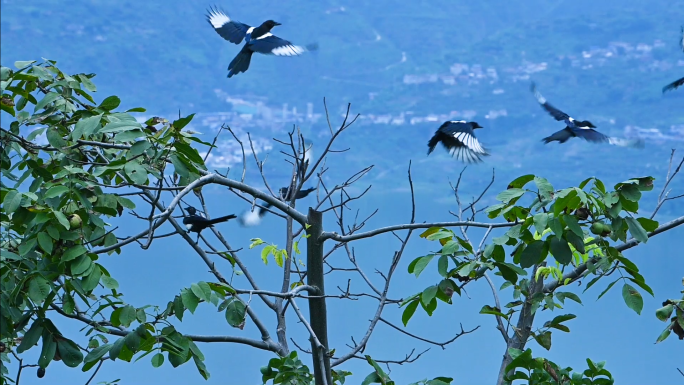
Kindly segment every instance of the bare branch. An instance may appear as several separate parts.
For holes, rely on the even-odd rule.
[[[346,236],[341,235],[335,232],[325,232],[321,235],[323,239],[332,239],[339,242],[349,242],[370,237],[389,232],[400,230],[426,229],[432,227],[460,227],[462,226],[488,228],[500,228],[511,227],[515,225],[515,223],[487,223],[463,221],[458,221],[454,222],[443,222],[421,223],[413,223],[389,226],[366,232],[353,234]]]
[[[460,324],[461,330],[456,336],[449,340],[444,342],[438,342],[430,340],[420,337],[408,332],[397,326],[393,324],[381,317],[380,316],[379,320],[402,333],[407,335],[418,340],[431,344],[436,345],[444,349],[446,345],[450,344],[460,337],[466,334],[472,333],[480,327],[479,325],[473,329],[466,331],[463,329],[462,324]]]
[[[500,313],[502,310],[498,294],[493,282],[485,272],[484,276],[488,283],[492,291],[495,300],[495,304],[497,309]],[[509,336],[507,334],[500,315],[495,315],[498,324],[497,328],[500,331],[505,342],[508,344],[509,340]]]

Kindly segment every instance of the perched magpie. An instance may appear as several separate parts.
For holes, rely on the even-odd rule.
[[[535,97],[542,107],[547,112],[558,121],[564,121],[566,125],[565,128],[552,134],[552,135],[542,139],[545,144],[555,141],[562,143],[573,137],[579,137],[590,142],[601,143],[607,143],[619,146],[628,147],[643,147],[644,143],[642,138],[633,140],[627,139],[610,137],[595,130],[596,126],[587,120],[576,120],[553,106],[537,91],[535,83],[533,81],[530,88]]]
[[[227,77],[229,78],[239,73],[244,72],[249,68],[251,58],[253,53],[270,54],[278,56],[293,56],[317,49],[317,44],[311,44],[305,47],[294,45],[288,41],[271,34],[272,28],[281,24],[272,20],[267,20],[257,27],[253,27],[235,20],[231,20],[224,12],[215,7],[208,10],[207,19],[218,34],[226,40],[235,44],[240,44],[244,38],[245,44],[239,53],[231,62],[228,68],[229,72]]]
[[[662,92],[664,93],[671,90],[674,90],[683,85],[684,85],[684,77],[683,77],[663,87]],[[684,26],[681,27],[680,47],[684,53]]]
[[[260,224],[263,217],[268,211],[266,209],[270,208],[271,204],[265,202],[260,206],[255,206],[254,210],[249,210],[244,212],[238,219],[239,223],[244,227],[251,227],[256,226]]]
[[[213,219],[208,219],[204,217],[197,214],[197,211],[194,207],[190,206],[185,209],[189,215],[185,217],[182,222],[185,225],[188,232],[196,232],[198,235],[198,240],[201,231],[209,227],[213,227],[214,224],[227,221],[230,219],[236,218],[236,215],[231,214],[231,215],[224,216]]]
[[[436,145],[440,142],[448,151],[455,158],[466,163],[475,163],[482,162],[481,156],[488,156],[489,154],[483,146],[479,142],[475,136],[474,130],[482,127],[476,122],[467,122],[462,120],[460,121],[447,121],[443,123],[428,142],[428,155],[433,151]]]
[[[301,190],[297,193],[296,197],[296,201],[297,200],[304,198],[310,194],[312,192],[316,190],[317,189],[313,187],[307,189]],[[291,197],[289,195],[289,187],[283,187],[279,189],[279,193],[282,199],[286,201],[289,201]]]

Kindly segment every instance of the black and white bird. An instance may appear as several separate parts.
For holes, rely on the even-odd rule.
[[[643,147],[644,143],[643,139],[627,139],[610,137],[595,130],[596,126],[588,120],[576,120],[553,106],[539,93],[534,82],[532,82],[530,89],[541,106],[547,112],[558,121],[563,121],[567,126],[563,129],[556,132],[549,136],[542,139],[545,144],[555,141],[560,143],[564,143],[571,138],[578,137],[590,142],[599,143],[607,143],[619,146],[628,147]]]
[[[316,190],[316,188],[312,187],[311,188],[300,190],[296,195],[296,200],[302,199],[309,195],[312,192]],[[279,189],[279,193],[282,199],[286,201],[288,201],[292,198],[289,196],[289,188],[287,187],[283,187]]]
[[[196,232],[198,235],[198,240],[201,231],[209,227],[213,227],[214,224],[224,222],[237,217],[233,214],[212,219],[208,219],[204,217],[197,214],[197,211],[194,207],[190,206],[186,208],[188,215],[184,217],[182,222],[185,225],[188,232]]]
[[[683,77],[663,87],[662,92],[664,93],[671,90],[674,90],[683,85],[684,85],[684,77]],[[680,47],[684,53],[684,26],[681,27]]]
[[[271,207],[271,204],[264,202],[259,206],[255,206],[253,210],[249,210],[242,213],[238,219],[238,222],[244,227],[251,227],[256,226],[260,224],[262,219],[267,212],[267,209]]]
[[[474,134],[474,130],[482,127],[476,122],[467,122],[462,120],[460,121],[447,121],[443,123],[428,142],[428,155],[432,153],[439,141],[453,157],[466,163],[475,163],[482,162],[481,157],[490,155],[487,151],[480,143]]]
[[[237,221],[244,227],[251,227],[259,225],[268,211],[267,209],[273,205],[265,202],[259,206],[255,206],[253,210],[248,210],[241,214]],[[315,188],[307,188],[309,189],[300,190],[295,198],[298,200],[308,196],[312,192],[316,190]],[[289,189],[288,187],[281,187],[279,191],[280,198],[286,201],[290,200],[288,196]]]
[[[308,51],[317,50],[317,44],[312,44],[305,46],[301,46],[295,45],[288,41],[276,36],[271,33],[272,28],[281,24],[272,20],[267,20],[257,27],[253,27],[235,20],[231,20],[227,14],[215,7],[208,9],[207,20],[219,35],[228,41],[235,44],[240,44],[244,39],[245,43],[239,54],[231,61],[228,68],[229,72],[227,77],[229,78],[239,73],[244,72],[249,68],[251,57],[254,52],[279,56],[296,56]]]

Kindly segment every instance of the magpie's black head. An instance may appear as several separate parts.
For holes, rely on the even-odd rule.
[[[189,215],[195,215],[196,213],[196,209],[194,207],[190,206],[186,208],[186,212],[187,211]]]
[[[261,24],[265,27],[268,28],[266,29],[270,31],[273,27],[281,25],[282,24],[272,20],[268,20]]]
[[[481,126],[476,122],[471,122],[472,124],[472,128],[475,129],[480,128],[484,128]]]
[[[589,121],[576,121],[576,125],[581,127],[585,127],[596,128],[596,126]]]

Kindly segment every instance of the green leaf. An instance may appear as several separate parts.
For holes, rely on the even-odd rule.
[[[70,266],[72,275],[78,276],[84,273],[89,270],[93,262],[91,258],[87,254],[83,254],[75,259]]]
[[[186,164],[180,158],[177,154],[173,154],[169,157],[174,167],[175,172],[181,177],[186,178],[190,177],[189,176],[189,170]]]
[[[441,230],[443,228],[437,227],[431,227],[429,228],[419,235],[422,238],[426,238],[430,235],[435,233]]]
[[[529,175],[524,175],[517,178],[511,182],[508,186],[509,189],[514,188],[521,188],[531,181],[536,177],[532,174],[527,174]]]
[[[98,134],[109,133],[117,133],[127,131],[135,130],[139,130],[143,127],[135,121],[114,121],[107,124],[97,132]]]
[[[527,268],[539,263],[542,257],[542,253],[544,246],[544,242],[538,240],[529,244],[523,251],[521,255],[520,264],[521,268]]]
[[[438,290],[438,286],[434,285],[427,288],[422,292],[421,297],[421,302],[426,306],[435,298]]]
[[[35,105],[34,109],[34,113],[39,111],[46,107],[49,104],[53,102],[58,98],[60,97],[60,94],[53,92],[49,92]]]
[[[227,321],[232,327],[241,328],[244,322],[246,309],[246,305],[237,299],[232,300],[226,308],[225,315]]]
[[[15,190],[10,190],[5,197],[3,204],[3,208],[6,213],[12,213],[16,211],[20,206],[24,195],[20,193]]]
[[[128,152],[129,156],[134,157],[132,156],[137,156],[143,153],[152,146],[151,143],[145,140],[144,140],[134,143],[131,147],[131,148]]]
[[[181,118],[177,120],[172,123],[173,127],[179,130],[180,130],[186,126],[193,118],[195,114],[194,113],[187,116],[188,117]]]
[[[631,216],[627,216],[625,219],[628,225],[629,230],[632,236],[638,241],[644,243],[648,242],[648,235],[646,231],[638,221]]]
[[[151,362],[153,367],[156,368],[161,367],[164,362],[164,357],[162,353],[157,353],[152,357]]]
[[[566,231],[564,235],[566,240],[580,253],[584,254],[586,251],[583,237],[581,237],[577,236],[574,232],[570,231]]]
[[[82,363],[83,359],[83,355],[77,345],[73,341],[66,339],[62,339],[60,338],[57,342],[57,347],[58,351],[63,363],[69,367],[76,367]]]
[[[431,241],[444,239],[448,238],[453,237],[453,233],[451,231],[447,230],[441,230],[427,236],[426,239]]]
[[[406,327],[410,319],[411,319],[415,312],[419,304],[419,300],[414,300],[409,303],[406,307],[402,314],[402,321],[405,327]]]
[[[97,88],[87,76],[83,74],[78,74],[77,76],[80,81],[86,89],[87,90],[91,92],[96,92]]]
[[[101,276],[101,280],[104,286],[109,289],[114,290],[118,289],[119,285],[119,284],[116,279],[113,278],[105,275]]]
[[[186,288],[181,291],[181,297],[183,305],[193,314],[199,303],[199,298],[192,293],[192,291]]]
[[[90,351],[83,360],[85,364],[86,363],[95,362],[102,358],[112,347],[112,344],[106,344],[99,346]]]
[[[654,231],[658,228],[659,224],[659,222],[648,218],[642,217],[638,218],[637,219],[637,220],[641,225],[645,231],[650,232]]]
[[[53,211],[55,217],[58,221],[66,230],[70,230],[70,224],[68,220],[64,214],[60,211]]]
[[[551,199],[554,190],[552,186],[548,181],[548,180],[542,177],[536,177],[535,176],[534,181],[539,191],[539,192],[543,199]]]
[[[562,216],[566,224],[571,231],[578,236],[583,238],[584,234],[582,229],[578,222],[576,217],[573,215],[566,215],[568,214]]]
[[[443,277],[447,277],[448,264],[449,258],[447,255],[442,255],[438,260],[438,274],[439,274]]]
[[[534,225],[536,230],[540,235],[542,234],[544,230],[546,230],[548,223],[549,215],[546,213],[540,212],[542,213],[535,214],[533,218]]]
[[[553,232],[559,240],[562,237],[563,233],[563,227],[559,219],[555,217],[553,217],[549,222],[549,227]]]
[[[505,203],[508,204],[511,200],[516,199],[522,196],[526,191],[526,190],[519,188],[510,188],[512,189],[505,190],[500,193],[496,196],[496,199]]]
[[[42,336],[42,348],[40,356],[39,355],[38,365],[43,368],[46,368],[53,359],[55,355],[57,348],[57,344],[54,339],[51,333],[45,330]]]
[[[17,69],[22,69],[31,65],[32,64],[36,62],[35,60],[30,60],[32,61],[15,61],[14,64]]]
[[[642,195],[637,186],[638,185],[632,184],[627,184],[620,187],[620,195],[626,199],[633,202],[637,202],[640,200],[641,196]]]
[[[667,322],[670,318],[674,309],[674,305],[672,304],[667,304],[667,305],[661,308],[656,310],[656,316],[660,321]]]
[[[567,242],[563,239],[559,239],[555,237],[551,237],[546,240],[549,242],[549,249],[551,253],[554,257],[560,264],[565,265],[569,264],[572,260],[572,252],[569,247]]]
[[[29,282],[28,293],[29,297],[33,301],[38,304],[42,303],[48,296],[51,292],[51,288],[48,281],[44,278],[40,276],[34,276]]]
[[[40,232],[37,237],[38,243],[43,250],[48,254],[51,254],[53,249],[53,241],[51,237],[45,232]]]
[[[80,245],[77,245],[67,250],[63,255],[61,260],[64,262],[70,261],[78,257],[87,252],[87,250],[84,246]]]
[[[136,320],[136,310],[133,306],[129,305],[127,305],[122,308],[121,307],[121,312],[119,315],[119,321],[121,325],[125,327],[129,327],[132,323],[132,322]]]
[[[99,108],[101,108],[105,110],[110,111],[116,108],[120,105],[120,98],[116,96],[108,96],[110,97],[105,98],[99,106]]]
[[[420,258],[416,263],[414,267],[413,272],[414,273],[417,278],[427,266],[434,257],[435,255],[431,254]]]
[[[142,185],[148,180],[147,172],[142,165],[135,161],[127,162],[124,167],[124,171],[129,178],[136,184]]]
[[[21,342],[15,351],[18,353],[22,353],[32,348],[39,340],[43,332],[43,328],[41,320],[36,320],[24,335]]]
[[[201,281],[197,283],[193,283],[191,286],[191,290],[198,298],[207,302],[209,302],[211,297],[211,291],[212,293],[210,286],[205,282]]]
[[[56,185],[47,190],[47,191],[44,196],[44,199],[48,199],[59,196],[69,191],[69,187],[62,185]]]
[[[533,334],[534,339],[538,342],[540,346],[541,346],[547,350],[550,350],[551,346],[551,339],[552,333],[549,331],[544,331],[544,332],[537,334]]]
[[[643,308],[643,299],[641,295],[635,288],[628,284],[623,284],[622,294],[623,298],[627,306],[638,314],[640,314]]]
[[[100,126],[100,121],[102,117],[102,114],[82,119],[77,122],[72,132],[71,136],[72,140],[77,140],[83,137],[88,138],[92,134],[97,131]]]

